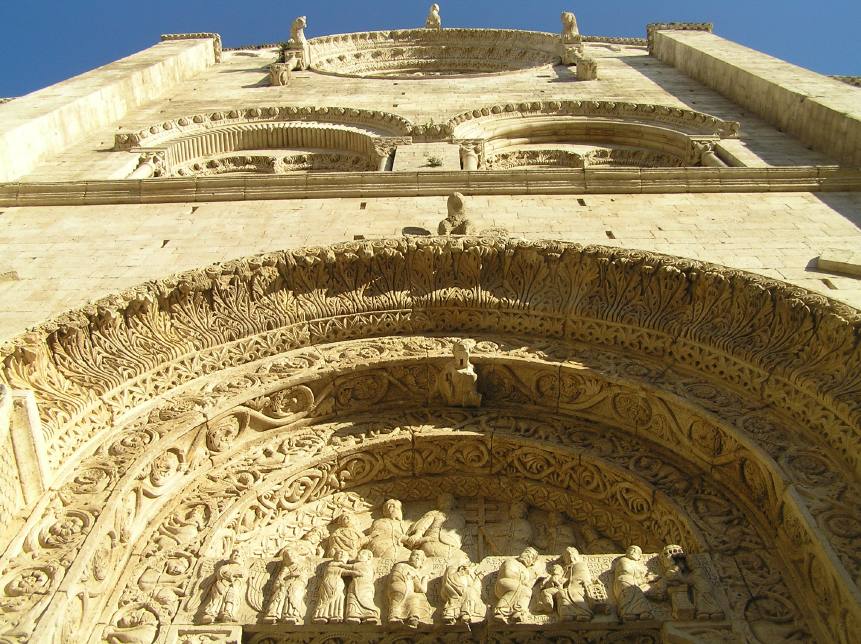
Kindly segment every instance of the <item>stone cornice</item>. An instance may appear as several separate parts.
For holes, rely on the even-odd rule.
[[[745,193],[782,192],[861,191],[861,171],[830,166],[800,166],[760,168],[735,167],[723,168],[631,168],[541,169],[492,171],[350,172],[324,175],[306,174],[265,176],[172,178],[139,180],[6,183],[0,185],[0,207],[191,202],[219,200],[227,201],[345,197],[428,196],[445,195],[458,191],[474,195],[506,193],[510,195],[537,194],[678,193],[725,192]]]
[[[581,35],[582,41],[588,43],[621,45],[626,46],[636,46],[643,47],[647,46],[647,41],[645,38],[633,37],[623,37],[592,35],[593,36]],[[280,42],[267,43],[249,44],[240,46],[223,48],[223,52],[228,52],[252,50],[278,49],[282,45],[281,41]],[[324,38],[327,36],[322,36],[319,38]]]

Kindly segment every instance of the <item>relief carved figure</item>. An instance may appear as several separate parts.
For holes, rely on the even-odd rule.
[[[300,539],[282,548],[278,555],[281,561],[281,566],[274,584],[269,609],[264,621],[271,623],[282,622],[296,625],[304,621],[306,609],[305,597],[309,580],[313,575],[318,556],[322,555],[320,545],[323,535],[321,529],[313,528]]]
[[[408,561],[395,564],[391,571],[388,589],[389,611],[389,623],[404,623],[412,628],[416,628],[422,623],[430,623],[433,610],[426,596],[428,581],[428,574],[423,570],[426,560],[426,554],[421,550],[413,550]]]
[[[517,557],[508,558],[499,569],[497,580],[494,589],[497,601],[494,610],[494,618],[509,624],[522,622],[526,620],[529,614],[529,607],[533,590],[539,575],[534,566],[538,559],[538,553],[534,548],[528,547]]]
[[[621,552],[621,546],[610,539],[604,536],[588,524],[583,524],[578,528],[583,538],[584,549],[585,553],[589,555]]]
[[[425,28],[428,29],[441,30],[441,25],[440,8],[439,4],[434,3],[431,6],[428,13],[425,24]]]
[[[438,235],[467,235],[476,233],[473,223],[467,216],[465,212],[464,195],[458,192],[454,192],[447,198],[447,217],[439,223],[438,230]]]
[[[382,517],[374,520],[368,531],[367,547],[375,557],[400,560],[409,556],[409,550],[403,545],[407,539],[406,525],[403,519],[402,503],[396,499],[389,499],[382,504]]]
[[[470,353],[474,345],[474,341],[468,340],[460,340],[454,343],[452,350],[453,358],[447,363],[441,377],[440,386],[440,393],[448,405],[462,407],[480,407],[482,396],[477,390],[477,383],[478,377],[473,366],[470,361]]]
[[[183,553],[175,553],[162,562],[158,561],[153,565],[148,566],[139,577],[137,584],[140,590],[171,612],[177,607],[181,598],[185,596],[184,587],[186,579],[185,575],[192,567],[193,556]]]
[[[313,618],[314,623],[335,623],[343,621],[344,617],[346,587],[344,579],[344,575],[349,558],[348,553],[343,550],[336,550],[333,554],[333,559],[326,564],[317,590],[317,603]]]
[[[482,533],[487,543],[490,553],[496,555],[510,555],[514,553],[521,552],[533,542],[533,527],[527,518],[528,506],[524,503],[519,501],[511,504],[509,510],[509,519],[483,529]]]
[[[652,584],[659,581],[659,577],[650,573],[642,560],[642,551],[638,546],[632,545],[627,549],[626,554],[616,559],[613,564],[613,591],[616,599],[619,616],[623,621],[650,619],[654,616],[646,595],[656,594],[656,589]]]
[[[593,617],[593,612],[589,605],[588,598],[589,588],[592,582],[591,574],[587,565],[581,558],[578,550],[573,547],[567,547],[564,552],[562,558],[565,575],[565,585],[563,590],[557,597],[557,614],[562,619],[574,619],[580,621],[588,621]]]
[[[561,13],[562,30],[561,34],[562,42],[566,44],[579,44],[581,41],[581,36],[578,27],[575,15],[573,12],[566,12]]]
[[[348,513],[343,513],[336,518],[334,523],[336,527],[331,533],[327,541],[326,554],[327,557],[334,557],[336,552],[341,551],[346,552],[349,559],[355,558],[359,550],[363,545],[366,539],[364,535],[355,528],[353,515]]]
[[[455,506],[455,499],[451,494],[443,493],[437,499],[437,509],[427,512],[411,526],[406,543],[408,547],[422,550],[426,556],[449,558],[460,551],[462,540],[461,536],[466,524],[464,516]]]
[[[475,566],[464,556],[460,562],[447,567],[443,577],[441,592],[441,597],[445,602],[442,615],[443,622],[447,624],[463,623],[468,624],[479,622],[485,618],[486,606],[481,596],[482,588],[481,578]]]
[[[692,567],[683,549],[677,545],[666,545],[661,554],[661,562],[663,569],[662,579],[666,586],[666,591],[671,603],[673,617],[680,620],[701,619],[723,619],[724,613],[714,595],[711,584],[703,575],[701,570]]]
[[[135,603],[120,609],[118,616],[113,620],[114,624],[105,628],[104,639],[109,644],[151,644],[156,638],[159,627],[159,620],[155,612],[149,607]]]
[[[291,26],[291,36],[287,44],[283,62],[290,64],[291,69],[299,69],[303,70],[307,69],[310,64],[310,46],[303,30],[307,27],[307,19],[304,15],[295,19]],[[291,52],[296,52],[297,55],[292,55],[293,61],[289,60],[291,56]],[[297,61],[299,52],[301,52],[301,59]]]
[[[349,579],[346,600],[346,614],[345,621],[349,623],[366,623],[379,624],[380,618],[380,611],[375,602],[374,573],[373,552],[367,549],[359,550],[358,556],[355,561],[344,569],[344,573]]]
[[[236,620],[236,612],[242,593],[242,587],[246,572],[245,565],[241,554],[238,550],[234,550],[229,559],[221,564],[215,572],[215,578],[206,596],[201,623],[208,624],[215,622],[230,622]]]
[[[539,525],[535,540],[537,545],[547,554],[558,553],[564,548],[576,542],[574,531],[571,526],[565,523],[565,517],[562,513],[554,511],[549,511],[546,516],[545,522]]]

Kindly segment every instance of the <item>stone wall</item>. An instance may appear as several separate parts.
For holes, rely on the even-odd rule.
[[[171,86],[197,74],[215,62],[212,39],[167,41],[128,57],[2,105],[0,109],[0,182],[13,180],[28,173],[38,162],[55,163],[50,157],[59,153],[100,129],[109,126],[135,109],[158,98]]]
[[[347,197],[303,200],[9,208],[0,217],[0,244],[9,251],[0,261],[0,273],[16,272],[18,278],[0,282],[0,298],[5,304],[0,314],[0,336],[10,335],[45,318],[117,290],[183,270],[259,252],[349,240],[355,236],[378,237],[425,231],[435,232],[447,209],[444,197],[398,198]],[[479,230],[502,227],[512,234],[534,239],[557,239],[641,249],[718,263],[798,284],[861,307],[861,287],[856,279],[807,269],[823,249],[861,247],[861,233],[857,225],[861,193],[740,193],[736,194],[707,194],[491,196],[466,197],[466,208]]]

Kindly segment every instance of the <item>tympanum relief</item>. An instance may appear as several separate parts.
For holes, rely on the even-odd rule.
[[[170,603],[185,597],[174,624],[240,624],[249,633],[326,632],[345,627],[420,630],[443,627],[456,629],[538,627],[566,624],[566,628],[578,628],[577,624],[599,624],[602,628],[619,629],[630,623],[657,629],[663,622],[705,620],[724,630],[724,599],[709,555],[687,553],[678,545],[667,545],[660,553],[644,554],[638,545],[630,545],[625,553],[582,554],[598,543],[613,545],[583,518],[535,507],[522,500],[503,500],[483,496],[457,497],[445,491],[433,500],[400,501],[371,486],[361,491],[341,493],[305,505],[258,529],[245,532],[246,538],[220,544],[232,546],[228,557],[205,557],[192,575],[187,593],[173,588],[167,573],[152,573],[147,577],[150,590],[164,577],[166,585],[156,591]],[[145,619],[139,627],[150,632]]]

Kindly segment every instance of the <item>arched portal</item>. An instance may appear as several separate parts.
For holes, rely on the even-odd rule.
[[[648,254],[560,243],[476,238],[376,241],[275,253],[207,268],[136,288],[45,325],[3,347],[4,381],[16,391],[29,390],[42,423],[30,425],[31,439],[44,442],[46,457],[37,470],[42,492],[29,479],[9,477],[7,545],[0,570],[8,639],[29,634],[43,641],[90,637],[95,641],[181,641],[188,633],[220,633],[260,642],[345,635],[340,622],[314,622],[325,578],[338,549],[368,549],[375,520],[402,521],[404,549],[425,552],[422,565],[376,551],[361,599],[371,596],[383,625],[360,623],[357,632],[372,639],[410,637],[421,599],[397,608],[395,577],[428,577],[424,595],[432,611],[415,626],[463,636],[462,624],[445,625],[452,591],[442,590],[455,550],[467,558],[485,614],[467,610],[473,632],[502,639],[594,633],[605,639],[718,638],[731,633],[758,641],[815,636],[848,643],[857,629],[858,313],[796,288],[719,267]],[[583,596],[589,619],[562,612],[553,592],[553,562],[574,566],[559,545],[572,540],[591,575]],[[287,554],[307,549],[315,567],[301,595],[306,611],[294,625],[286,606]],[[537,549],[522,625],[503,589],[518,569],[518,552],[525,543]],[[22,425],[16,415],[4,461],[21,471]],[[452,396],[452,372],[464,368],[476,387],[469,396]],[[658,556],[667,543],[687,552],[684,575]],[[624,600],[615,576],[649,566]],[[644,548],[644,565],[618,560],[632,543]],[[383,514],[388,500],[399,500],[403,518]],[[629,614],[630,594],[646,608]],[[359,554],[350,552],[345,565],[360,563]],[[403,608],[404,623],[388,623]]]

